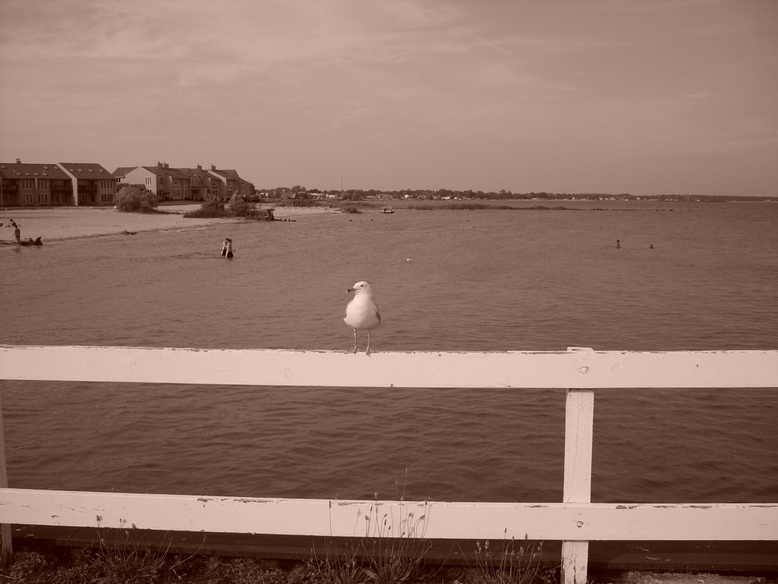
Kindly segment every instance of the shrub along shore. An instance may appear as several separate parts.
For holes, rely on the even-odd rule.
[[[76,551],[63,548],[45,551],[26,550],[14,553],[0,569],[0,581],[24,584],[122,584],[126,583],[177,584],[182,582],[200,584],[555,584],[560,581],[560,568],[543,568],[534,560],[534,551],[512,543],[493,555],[481,545],[475,564],[468,566],[449,566],[424,563],[423,547],[417,547],[415,554],[401,554],[394,544],[364,549],[368,556],[359,561],[351,554],[330,555],[325,549],[323,557],[312,551],[312,558],[305,562],[280,562],[241,557],[227,557],[211,555],[179,555],[132,547],[124,549],[88,548]],[[778,582],[773,574],[761,575],[723,574],[701,572],[607,571],[589,574],[588,581],[615,584],[771,584]]]
[[[354,548],[342,548],[336,554],[334,545],[322,550],[311,550],[311,560],[285,563],[251,558],[193,554],[189,555],[173,554],[132,545],[112,547],[103,542],[97,547],[71,551],[63,548],[37,550],[33,547],[14,553],[0,570],[0,578],[4,581],[37,584],[49,583],[112,584],[135,582],[166,584],[185,582],[225,584],[453,584],[554,584],[559,581],[559,569],[542,568],[540,562],[542,546],[509,541],[493,554],[488,545],[479,545],[473,566],[447,566],[425,561],[430,542],[424,539],[408,538],[374,538],[360,543]]]

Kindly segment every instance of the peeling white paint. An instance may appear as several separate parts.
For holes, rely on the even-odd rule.
[[[41,346],[2,346],[0,350],[0,379],[195,384],[296,386],[454,388],[659,388],[778,387],[778,351],[625,352],[621,351],[495,352],[374,352],[369,359],[354,359],[351,353],[327,351],[252,350],[123,347]]]
[[[778,541],[778,504],[590,504],[594,389],[693,388],[778,388],[778,351],[704,351],[648,352],[602,351],[574,347],[560,352],[374,352],[369,359],[354,359],[350,352],[284,350],[235,350],[187,348],[0,346],[0,379],[216,385],[409,388],[567,388],[564,488],[564,503],[465,503],[386,501],[336,501],[326,500],[247,498],[48,491],[0,488],[0,523],[85,527],[118,526],[157,530],[346,537],[369,535],[378,528],[375,519],[387,517],[393,529],[381,534],[386,537],[419,536],[435,539],[531,539],[563,541],[562,556],[565,582],[585,582],[589,540],[679,540]]]
[[[365,535],[355,531],[356,524],[387,517],[393,529],[384,533],[385,537],[403,537],[403,528],[423,525],[423,536],[432,539],[501,539],[505,537],[585,542],[595,540],[615,541],[648,540],[772,541],[778,538],[778,504],[679,504],[675,505],[574,503],[497,503],[410,501],[381,501],[211,497],[153,494],[105,493],[17,489],[0,489],[0,522],[37,525],[87,527],[119,526],[170,531],[205,531],[209,532],[348,537]]]

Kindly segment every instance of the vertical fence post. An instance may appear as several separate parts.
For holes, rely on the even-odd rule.
[[[2,399],[0,395],[0,489],[8,488],[8,479],[6,463],[6,456],[4,434],[3,416],[2,405]],[[9,559],[12,552],[11,525],[7,524],[0,524],[0,561],[4,566]]]
[[[591,476],[592,460],[594,392],[590,390],[567,389],[566,401],[565,446],[563,503],[591,503]],[[562,545],[562,581],[566,584],[585,584],[587,579],[587,570],[589,545],[588,541],[564,541]]]

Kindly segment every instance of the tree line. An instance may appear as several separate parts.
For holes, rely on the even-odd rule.
[[[666,202],[711,202],[740,201],[762,201],[769,200],[778,201],[778,197],[722,195],[672,194],[662,194],[638,196],[627,193],[568,193],[534,192],[518,193],[502,189],[498,191],[484,191],[440,189],[435,190],[425,189],[406,189],[390,191],[374,189],[323,190],[310,189],[297,185],[293,187],[279,187],[256,190],[260,197],[277,199],[288,198],[302,199],[323,197],[336,198],[343,200],[363,200],[371,198],[382,198],[430,200],[584,200],[646,200]]]

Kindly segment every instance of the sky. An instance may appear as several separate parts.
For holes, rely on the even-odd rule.
[[[234,170],[258,188],[299,185],[311,189],[436,189],[572,193],[688,194],[778,196],[778,2],[769,0],[183,0],[0,0],[0,162],[98,162],[111,172],[118,167],[167,163],[172,167],[214,166]]]

